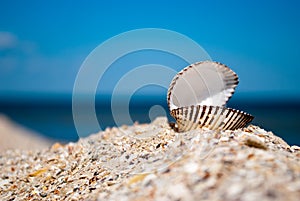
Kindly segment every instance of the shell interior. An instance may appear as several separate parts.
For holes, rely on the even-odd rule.
[[[235,89],[238,84],[238,76],[231,69],[224,65],[216,62],[206,61],[193,64],[185,68],[176,75],[173,79],[170,85],[168,92],[168,104],[170,111],[177,108],[194,105],[200,105],[221,106],[225,105],[228,100],[233,94]]]

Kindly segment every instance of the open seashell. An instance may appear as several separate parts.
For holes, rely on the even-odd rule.
[[[218,129],[229,130],[237,129],[243,127],[248,123],[252,121],[253,117],[249,114],[238,110],[224,107],[225,105],[233,94],[238,83],[238,75],[228,67],[220,63],[208,61],[203,62],[195,63],[185,68],[174,77],[169,88],[167,98],[171,115],[176,119],[179,131],[186,131],[198,128],[206,128],[214,130]]]

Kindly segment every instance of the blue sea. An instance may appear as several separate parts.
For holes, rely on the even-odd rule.
[[[71,101],[59,101],[47,102],[43,101],[39,102],[30,101],[20,102],[16,101],[12,102],[0,102],[0,113],[6,115],[14,121],[28,128],[56,141],[62,142],[77,141],[79,138],[73,121]],[[271,131],[275,134],[281,137],[291,145],[300,145],[300,103],[296,102],[280,102],[269,104],[270,103],[252,102],[234,101],[228,106],[242,110],[251,114],[255,117],[252,123],[261,127],[268,131]],[[149,109],[154,105],[160,105],[168,111],[166,102],[156,98],[154,99],[149,98],[144,100],[131,100],[129,109],[132,120],[142,123],[147,123],[151,121],[149,117]],[[96,109],[97,115],[102,131],[107,127],[116,126],[111,111],[109,101],[103,101],[95,105]],[[89,127],[88,122],[86,125],[86,134],[98,132],[95,128]],[[172,117],[167,114],[170,121],[175,121]]]

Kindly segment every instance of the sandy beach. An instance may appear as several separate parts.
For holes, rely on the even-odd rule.
[[[132,126],[123,126],[119,128],[109,128],[104,131],[80,140],[76,143],[71,143],[64,145],[58,143],[36,150],[20,150],[12,149],[0,152],[0,200],[132,200],[136,201],[147,200],[265,200],[299,200],[300,194],[300,147],[290,145],[272,133],[253,125],[234,131],[215,131],[199,129],[183,133],[177,133],[169,125],[166,118],[162,117],[149,124],[136,124]]]
[[[0,152],[9,149],[31,150],[35,150],[44,149],[48,147],[53,143],[51,140],[44,137],[40,134],[32,131],[17,124],[5,116],[0,114]]]

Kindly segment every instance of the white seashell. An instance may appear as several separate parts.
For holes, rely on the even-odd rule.
[[[168,91],[167,99],[171,115],[176,119],[179,131],[186,131],[198,128],[207,128],[213,130],[219,129],[226,130],[232,130],[244,127],[248,123],[252,121],[253,116],[244,112],[235,109],[227,108],[224,106],[232,95],[233,94],[238,83],[238,76],[228,67],[220,63],[208,61],[204,61],[188,66],[181,71],[173,78]]]
[[[181,132],[192,130],[198,128],[207,128],[213,130],[221,129],[222,130],[232,130],[244,127],[248,123],[252,121],[253,117],[251,115],[241,111],[229,108],[222,107],[216,106],[203,106],[199,105],[193,106],[194,105],[186,107],[178,108],[171,111],[171,115],[175,118],[178,126],[178,130]]]

